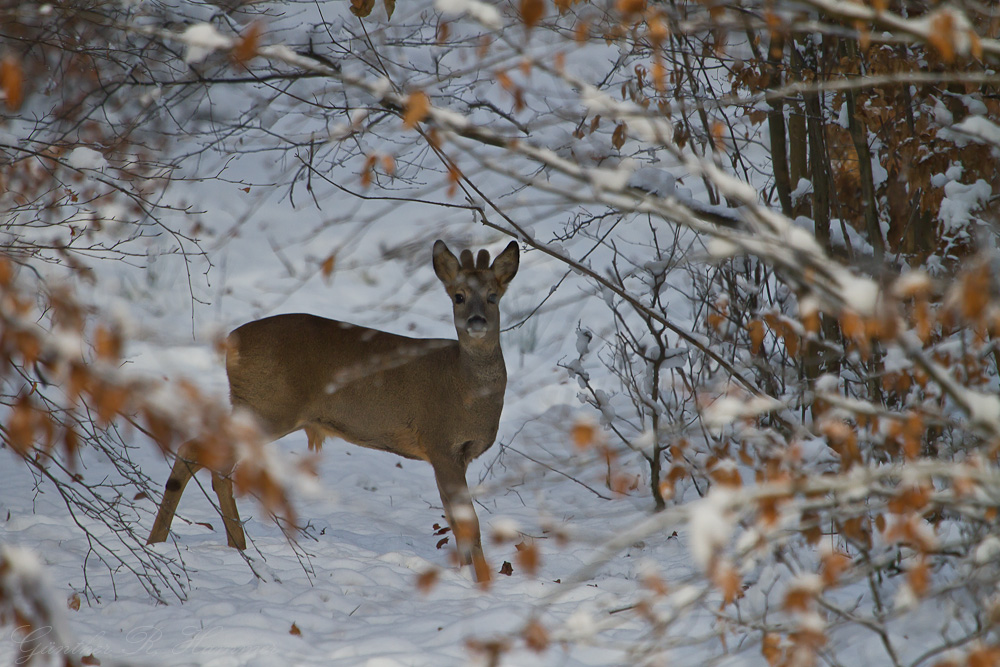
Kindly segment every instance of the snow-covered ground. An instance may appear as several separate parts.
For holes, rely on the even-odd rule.
[[[474,661],[465,641],[518,630],[544,598],[565,587],[556,580],[567,579],[592,551],[586,543],[561,547],[537,525],[540,510],[560,526],[602,535],[637,512],[629,501],[606,502],[570,483],[527,472],[520,483],[480,494],[479,513],[485,527],[501,519],[514,520],[542,552],[540,568],[533,578],[516,565],[511,576],[498,575],[490,591],[481,591],[467,572],[450,567],[448,549],[435,549],[434,523],[443,523],[440,504],[429,466],[330,442],[320,465],[325,492],[319,498],[297,499],[296,507],[314,539],[301,539],[302,559],[252,502],[241,502],[252,544],[246,553],[259,577],[225,541],[217,516],[195,486],[186,494],[174,526],[177,539],[156,548],[181,557],[191,576],[187,602],[157,605],[127,573],[116,573],[115,583],[97,566],[87,570],[102,598],[74,611],[64,608],[81,655],[95,655],[104,664],[295,665],[456,665]],[[9,459],[4,467],[2,543],[29,546],[46,565],[55,595],[68,598],[82,587],[87,543],[53,494],[34,495],[26,472]],[[631,592],[642,559],[652,557],[668,569],[688,567],[677,538],[634,549],[584,585],[574,587],[548,609],[545,619],[565,619]],[[577,647],[567,653],[557,646],[539,655],[520,646],[503,664],[614,664],[621,659],[609,650]],[[495,571],[505,560],[517,564],[514,543],[488,544],[487,552]],[[433,568],[442,569],[436,584],[427,592],[417,591],[417,576]],[[148,466],[152,475],[165,479],[167,468],[150,449]],[[283,449],[305,451],[305,438],[294,436],[279,445]],[[0,664],[10,664],[13,643],[0,644]],[[483,468],[477,465],[469,474],[473,479]]]

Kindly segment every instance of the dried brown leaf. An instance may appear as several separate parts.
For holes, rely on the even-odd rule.
[[[350,9],[351,13],[360,18],[364,18],[370,15],[375,5],[375,0],[351,0],[351,5]]]
[[[930,570],[925,557],[919,557],[915,562],[911,563],[907,570],[907,581],[914,594],[918,597],[923,597],[926,593],[930,583]]]
[[[571,437],[575,446],[579,449],[584,450],[589,448],[596,444],[598,432],[594,424],[587,421],[578,421],[571,429]]]
[[[432,568],[420,573],[417,578],[416,587],[419,592],[425,594],[429,592],[437,582],[439,575],[439,571]]]
[[[783,662],[783,652],[781,646],[781,637],[774,633],[766,633],[762,640],[761,652],[770,667],[775,667]]]
[[[851,560],[849,556],[842,552],[836,551],[831,551],[823,556],[822,560],[821,577],[824,588],[829,588],[837,584],[841,574],[847,570],[850,566]]]
[[[545,5],[544,0],[521,0],[520,5],[520,12],[522,21],[528,29],[535,27],[541,20],[545,13]]]
[[[720,561],[714,569],[712,576],[712,581],[722,594],[725,606],[732,603],[738,598],[742,596],[742,579],[739,573],[733,565],[726,561]]]
[[[616,0],[615,6],[618,12],[627,17],[631,17],[634,15],[644,13],[646,6],[645,0]]]
[[[928,42],[939,54],[944,62],[949,64],[954,62],[956,58],[955,31],[955,19],[950,11],[943,10],[936,13],[931,19],[930,29],[928,35]]]
[[[321,273],[324,279],[329,280],[334,270],[336,262],[336,253],[334,252],[329,255],[321,264]]]
[[[627,137],[627,125],[623,122],[617,124],[612,135],[612,145],[618,150],[622,149]]]
[[[751,353],[758,356],[762,350],[762,345],[765,335],[765,329],[764,324],[761,320],[755,319],[749,322],[746,326],[750,334],[751,346]]]
[[[525,628],[523,632],[523,637],[528,648],[539,653],[543,651],[548,647],[549,641],[549,636],[547,630],[536,620],[531,620]]]
[[[230,57],[234,64],[240,66],[246,66],[249,61],[256,57],[259,46],[262,29],[261,23],[255,21],[245,30],[231,50]]]
[[[431,100],[424,91],[418,90],[411,93],[406,99],[406,109],[403,113],[403,125],[406,129],[411,130],[416,127],[418,123],[425,119],[430,111],[431,105]]]
[[[528,543],[523,541],[515,546],[517,550],[516,559],[520,568],[530,576],[535,576],[537,572],[540,562],[540,555],[538,549],[533,543]]]
[[[109,328],[104,326],[100,326],[96,329],[95,336],[95,351],[99,359],[111,362],[115,362],[119,360],[121,356],[123,341],[120,332],[115,328]]]
[[[24,97],[24,76],[23,69],[20,59],[8,54],[0,62],[0,90],[3,94],[6,107],[10,111],[16,111],[21,107]]]

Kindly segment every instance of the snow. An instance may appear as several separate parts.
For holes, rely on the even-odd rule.
[[[66,162],[70,167],[81,170],[86,169],[101,171],[109,165],[101,153],[89,147],[82,146],[73,149],[66,155]]]
[[[985,118],[973,115],[964,119],[959,123],[954,125],[951,129],[955,132],[966,135],[982,143],[989,144],[1000,148],[1000,126]]]
[[[946,228],[956,230],[968,224],[974,212],[980,209],[985,202],[989,201],[992,194],[992,189],[986,181],[979,179],[975,182],[970,184],[966,184],[953,180],[944,185],[945,196],[941,202],[938,217]]]
[[[703,416],[706,424],[711,428],[718,429],[742,418],[754,417],[762,414],[780,409],[783,405],[780,401],[766,396],[755,396],[748,399],[731,396],[724,396],[717,399],[704,410]]]
[[[611,169],[603,168],[596,168],[591,171],[591,183],[593,188],[598,192],[606,190],[615,191],[619,191],[626,187],[633,173],[635,166],[634,161],[627,159],[615,168]]]
[[[959,387],[955,387],[962,401],[968,407],[971,423],[987,427],[992,433],[1000,433],[1000,397]]]
[[[974,555],[974,559],[977,564],[983,565],[1000,558],[1000,538],[993,536],[988,536],[975,548]]]
[[[716,487],[704,498],[691,504],[689,525],[691,554],[696,564],[706,571],[729,540],[734,526],[734,522],[729,505],[732,499],[732,493],[724,488]]]
[[[739,245],[720,237],[712,237],[707,244],[707,251],[709,256],[713,259],[719,261],[736,256],[741,253],[741,249]]]
[[[673,196],[676,189],[676,177],[667,170],[651,167],[641,167],[629,175],[627,185],[661,197]]]
[[[196,64],[203,61],[216,50],[225,50],[231,48],[233,44],[233,40],[219,33],[210,23],[199,23],[190,26],[183,32],[181,36],[186,45],[184,61],[189,64]]]
[[[871,316],[875,315],[880,296],[879,286],[871,279],[850,274],[844,272],[840,278],[841,294],[844,300],[854,311],[863,316]]]
[[[501,28],[503,23],[500,13],[493,5],[477,0],[435,0],[435,7],[440,13],[451,15],[457,14],[462,15],[466,14],[486,27],[492,30],[497,30]]]

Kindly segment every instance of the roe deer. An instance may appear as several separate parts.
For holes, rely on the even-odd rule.
[[[433,246],[433,268],[452,301],[458,339],[415,339],[306,314],[279,315],[247,323],[233,331],[227,339],[226,367],[233,409],[249,410],[272,441],[301,428],[306,432],[310,449],[319,449],[326,435],[338,437],[355,444],[429,462],[433,467],[445,514],[456,540],[460,563],[473,565],[477,581],[486,582],[491,576],[482,551],[480,531],[465,476],[469,463],[492,446],[497,433],[506,384],[506,369],[500,345],[498,303],[519,267],[518,245],[512,241],[491,265],[487,250],[481,250],[474,262],[471,250],[464,250],[459,261],[440,239]],[[202,467],[195,459],[198,445],[192,440],[178,451],[148,543],[165,541],[178,503],[189,478]],[[218,496],[229,546],[245,550],[245,537],[233,496],[230,465],[213,473],[213,488]]]

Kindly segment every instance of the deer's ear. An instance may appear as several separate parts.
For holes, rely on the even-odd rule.
[[[519,249],[516,241],[512,241],[503,252],[498,255],[491,266],[497,280],[502,288],[506,288],[507,285],[517,272],[519,265]]]
[[[443,241],[438,240],[434,243],[433,250],[433,264],[434,270],[438,278],[445,284],[450,284],[457,277],[459,270],[459,261],[447,247]]]

